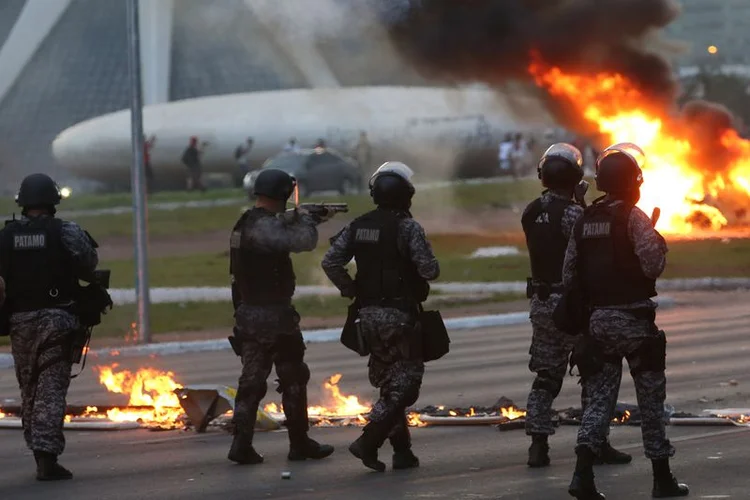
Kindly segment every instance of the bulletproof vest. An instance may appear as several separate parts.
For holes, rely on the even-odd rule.
[[[552,284],[561,282],[563,264],[568,242],[562,230],[562,220],[566,209],[573,201],[553,197],[548,202],[539,197],[529,205],[522,218],[522,224],[530,256],[532,277],[536,281]]]
[[[409,216],[406,212],[383,209],[377,209],[360,217],[351,223],[350,228],[353,234],[354,245],[354,253],[357,269],[355,281],[357,298],[364,303],[381,303],[387,307],[389,301],[400,301],[412,304],[424,301],[427,297],[429,289],[427,282],[418,275],[416,268],[408,256],[399,254],[398,239],[400,221]]]
[[[71,255],[64,245],[62,239],[62,220],[51,217],[33,217],[28,219],[8,221],[0,233],[0,265],[6,284],[7,306],[11,312],[19,312],[72,305],[78,286],[78,282]]]
[[[262,209],[255,208],[245,212],[234,226],[230,240],[230,273],[234,276],[235,284],[239,293],[241,302],[251,305],[289,305],[295,290],[295,277],[289,252],[280,252],[274,253],[260,252],[248,243],[247,232],[252,232],[257,221],[264,217],[275,217],[272,213]]]
[[[577,246],[577,268],[583,289],[590,303],[595,306],[608,306],[634,303],[656,296],[655,281],[645,276],[628,234],[629,219],[633,206],[623,203],[614,204],[605,200],[588,207],[577,223],[574,230]]]

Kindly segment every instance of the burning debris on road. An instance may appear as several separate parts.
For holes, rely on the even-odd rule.
[[[222,386],[200,386],[184,387],[176,381],[173,373],[150,368],[141,368],[134,372],[127,370],[117,371],[118,365],[96,367],[100,382],[109,392],[128,395],[128,404],[121,406],[69,406],[65,420],[67,428],[114,430],[141,428],[165,430],[194,428],[198,432],[203,432],[209,424],[223,428],[229,428],[236,389]],[[414,427],[460,425],[497,425],[499,430],[523,429],[525,421],[525,410],[518,408],[512,400],[502,397],[494,405],[487,407],[478,406],[462,407],[430,406],[408,410],[408,424]],[[324,381],[325,400],[323,405],[310,406],[308,410],[311,426],[364,426],[371,408],[371,403],[362,401],[356,396],[343,394],[339,386],[342,374],[335,374]],[[677,425],[701,425],[721,423],[750,426],[750,409],[707,410],[708,416],[677,414],[671,406],[665,405],[665,421]],[[269,403],[259,413],[258,430],[271,430],[279,428],[284,422],[283,408],[275,403]],[[637,406],[618,403],[612,423],[622,425],[640,425],[640,416]],[[0,427],[20,428],[20,406],[5,406],[0,409]],[[579,425],[582,411],[575,408],[559,411],[554,421],[559,425]]]

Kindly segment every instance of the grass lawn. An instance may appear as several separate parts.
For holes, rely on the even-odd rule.
[[[96,194],[75,194],[62,201],[59,207],[60,211],[70,211],[100,209],[127,206],[132,206],[132,195],[128,193]],[[199,193],[183,191],[177,191],[161,192],[150,195],[148,203],[180,202],[204,200],[216,200],[234,198],[242,200],[245,193],[239,189],[211,189],[205,193]],[[7,214],[20,210],[12,197],[0,198],[0,213]]]
[[[452,234],[439,234],[431,237],[434,250],[441,263],[441,281],[460,281],[487,282],[524,280],[529,272],[528,258],[525,254],[525,246],[522,234],[507,233],[494,236],[487,236]],[[750,239],[735,239],[724,243],[720,240],[676,241],[671,243],[665,278],[683,278],[708,276],[731,277],[750,276]],[[189,286],[227,286],[229,282],[227,253],[195,254],[151,259],[149,265],[150,285],[154,287]],[[314,252],[292,255],[299,284],[310,285],[331,285],[319,265],[328,246],[326,241]],[[118,288],[134,286],[134,267],[132,259],[102,262],[100,267],[112,269],[111,285]],[[477,247],[512,245],[521,249],[522,255],[471,259],[467,258]]]
[[[423,213],[434,213],[449,209],[475,210],[485,208],[506,208],[515,203],[528,202],[540,193],[541,189],[537,180],[524,179],[516,182],[476,185],[458,185],[418,191],[413,200],[413,210],[416,214]],[[176,210],[151,210],[148,215],[148,223],[149,233],[153,235],[173,235],[194,234],[209,231],[228,229],[237,219],[244,203],[242,195],[236,191],[225,190],[214,193],[215,197],[236,197],[238,205],[200,208],[187,208]],[[88,230],[95,238],[100,239],[112,236],[131,236],[133,228],[132,214],[121,214],[102,216],[78,216],[74,220]],[[372,201],[368,193],[349,196],[316,196],[304,201],[317,202],[348,202],[351,215],[364,213],[372,208]],[[165,201],[177,201],[178,195],[182,194],[186,200],[199,199],[193,193],[164,193]],[[123,195],[120,205],[129,205],[130,201]],[[60,209],[74,209],[66,205]]]

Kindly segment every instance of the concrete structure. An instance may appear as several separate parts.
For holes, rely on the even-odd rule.
[[[283,26],[274,3],[263,0],[223,0],[217,3],[198,0],[148,0],[141,2],[140,14],[144,97],[145,105],[205,96],[282,89],[380,84],[410,85],[423,82],[413,72],[388,55],[386,45],[356,43],[358,32],[345,30],[336,44],[326,37],[313,44],[289,37],[301,30]],[[49,172],[64,179],[68,172],[57,165],[51,154],[51,141],[64,129],[87,119],[128,107],[126,11],[124,2],[117,0],[3,0],[0,4],[0,138],[0,181],[13,183],[23,174],[33,170]]]

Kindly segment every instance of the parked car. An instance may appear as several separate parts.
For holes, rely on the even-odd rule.
[[[283,170],[296,178],[299,189],[300,196],[305,197],[315,192],[328,191],[337,191],[342,194],[351,194],[360,192],[362,184],[361,172],[355,161],[331,149],[316,148],[303,150],[296,152],[282,152],[270,158],[262,165],[261,169],[247,173],[242,183],[248,194],[252,198],[252,187],[257,176],[263,169],[276,169]]]

